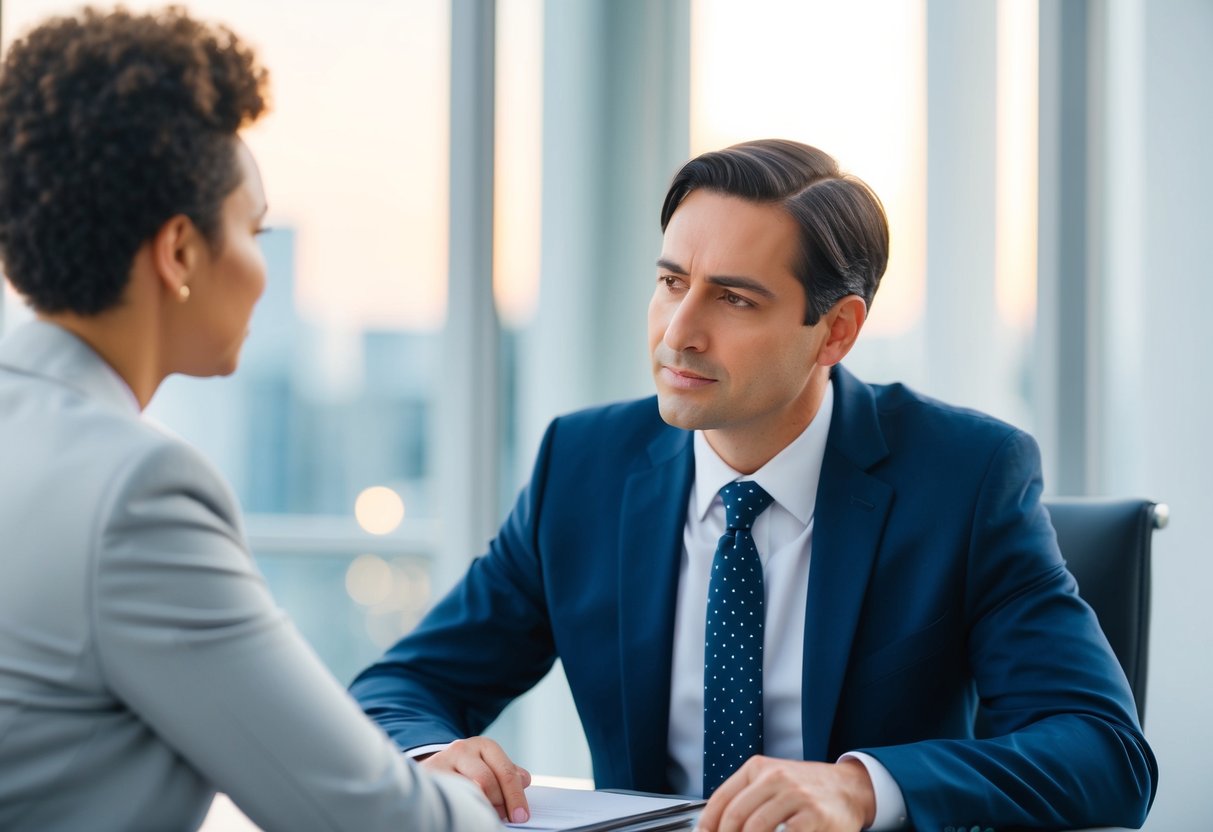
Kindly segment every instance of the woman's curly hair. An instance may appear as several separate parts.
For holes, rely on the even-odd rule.
[[[266,110],[267,73],[231,30],[198,22],[176,6],[151,14],[86,9],[75,16],[51,18],[11,45],[0,73],[0,252],[11,284],[39,311],[94,315],[118,304],[128,281],[135,253],[174,215],[187,215],[214,248],[222,246],[220,212],[225,197],[241,183],[234,136]]]

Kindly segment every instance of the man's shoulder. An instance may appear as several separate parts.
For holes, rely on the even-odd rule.
[[[959,464],[966,460],[979,465],[1009,443],[1033,455],[1036,443],[1027,433],[1003,420],[978,410],[945,402],[900,383],[868,384],[843,371],[837,388],[842,394],[841,408],[836,398],[835,422],[841,417],[847,424],[841,435],[849,437],[849,448],[863,447],[865,441],[881,442],[894,459],[920,460],[922,454],[945,462]]]
[[[617,435],[634,437],[655,435],[662,432],[680,430],[670,426],[661,418],[656,395],[644,398],[614,402],[590,407],[560,416],[554,422],[562,434],[588,432],[601,436]]]
[[[870,397],[877,417],[884,427],[901,423],[911,426],[929,426],[940,431],[970,433],[1003,438],[1020,430],[1005,421],[982,411],[969,407],[946,402],[921,392],[906,384],[898,382],[872,384],[861,381],[849,373],[843,387],[853,392],[858,388],[865,390]]]
[[[872,385],[878,410],[882,417],[895,418],[899,416],[907,418],[918,418],[955,427],[960,427],[1003,435],[1016,431],[1016,427],[988,413],[969,407],[946,402],[920,392],[902,383],[892,383],[881,385]]]
[[[586,465],[604,465],[610,468],[630,468],[640,460],[655,461],[668,458],[683,449],[691,433],[669,425],[661,417],[656,396],[641,399],[615,402],[588,408],[557,417],[548,430],[548,445],[562,461]]]

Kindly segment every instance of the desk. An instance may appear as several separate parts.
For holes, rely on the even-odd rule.
[[[260,832],[260,828],[251,822],[231,801],[225,794],[218,794],[199,832]],[[592,781],[587,779],[536,775],[533,779],[534,785],[539,785],[588,790],[593,788]],[[1119,828],[1101,828],[1099,829],[1078,830],[1077,832],[1130,832]]]
[[[225,794],[217,794],[199,832],[259,832],[260,828],[253,824],[235,805]]]
[[[217,794],[215,799],[201,827],[198,832],[260,832],[260,828],[247,818],[225,794]],[[532,784],[554,787],[588,790],[593,788],[592,780],[581,778],[575,778],[540,775],[534,775]]]

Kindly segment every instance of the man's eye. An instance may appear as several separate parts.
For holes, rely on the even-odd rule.
[[[748,300],[732,293],[725,293],[724,298],[725,302],[732,306],[741,307],[748,307],[752,305]]]

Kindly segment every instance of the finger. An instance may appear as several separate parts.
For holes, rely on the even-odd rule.
[[[796,812],[795,791],[785,775],[785,771],[777,766],[764,766],[747,772],[749,782],[732,798],[722,814],[718,832],[766,832]]]
[[[780,828],[780,824],[785,824],[780,832],[785,832],[793,826],[791,820],[801,808],[788,792],[768,792],[768,798],[749,811],[738,809],[744,812],[742,819],[741,832],[766,832]],[[818,827],[812,824],[803,824],[794,828],[814,829]],[[801,812],[799,818],[817,817],[811,813]],[[735,800],[734,807],[739,804]]]
[[[529,807],[524,791],[530,780],[530,774],[512,761],[496,743],[484,748],[482,754],[485,761],[495,774],[503,796],[506,818],[512,823],[523,823],[530,819]]]
[[[455,771],[466,778],[472,780],[480,789],[501,818],[506,819],[506,804],[496,774],[480,756],[472,757],[468,756],[460,759],[455,767]]]
[[[751,770],[757,766],[748,762],[722,783],[712,795],[700,816],[698,826],[701,832],[725,832],[721,827],[722,820],[727,809],[734,798],[749,784]]]

